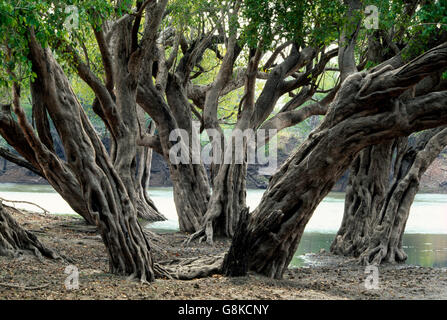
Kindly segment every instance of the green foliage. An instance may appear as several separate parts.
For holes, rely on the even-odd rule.
[[[225,3],[221,1],[195,0],[172,0],[168,5],[167,9],[170,14],[171,19],[171,23],[176,26],[184,26],[182,27],[191,26],[196,27],[201,25],[205,17],[209,19],[216,19],[220,11],[220,6],[224,5]]]
[[[60,61],[70,62],[71,57],[64,52],[62,43],[72,43],[75,48],[80,43],[91,43],[92,27],[97,28],[108,17],[113,13],[112,2],[101,0],[4,0],[0,4],[0,42],[2,46],[0,53],[0,58],[3,66],[0,70],[0,86],[7,86],[13,80],[20,82],[26,82],[31,78],[35,77],[31,70],[31,64],[28,58],[28,43],[30,30],[33,29],[39,42],[45,47],[49,45],[57,51],[57,55]],[[5,65],[16,73],[16,80],[6,72]],[[74,5],[76,9],[68,10]]]
[[[447,32],[447,1],[441,0],[442,1],[430,2],[425,3],[416,14],[415,23],[412,27],[412,33],[417,34],[418,38],[418,42],[412,42],[411,50],[415,51],[419,54],[425,52],[428,44],[439,37],[443,32]]]
[[[301,45],[305,44],[328,44],[337,37],[337,23],[341,18],[343,14],[344,8],[338,1],[322,0],[313,1],[281,0],[277,1],[259,0],[244,0],[243,15],[247,22],[243,31],[245,42],[252,48],[256,47],[260,40],[267,50],[271,48],[279,41],[284,40],[291,40]]]

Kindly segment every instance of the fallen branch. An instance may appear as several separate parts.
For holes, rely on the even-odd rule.
[[[49,284],[47,284],[40,286],[28,287],[20,285],[11,284],[7,283],[0,283],[0,286],[4,287],[13,288],[21,289],[26,290],[36,290],[43,289],[49,286]]]
[[[158,277],[164,278],[163,277],[181,280],[189,280],[207,277],[213,274],[220,274],[222,270],[222,266],[224,258],[224,253],[219,255],[215,255],[191,258],[180,258],[167,261],[162,261],[154,265]]]
[[[47,214],[51,213],[49,211],[34,203],[26,201],[22,201],[10,200],[5,199],[0,197],[0,201],[15,204],[19,203],[23,204],[27,204],[35,206],[44,212],[43,213],[43,214]],[[14,208],[16,209],[15,206]]]

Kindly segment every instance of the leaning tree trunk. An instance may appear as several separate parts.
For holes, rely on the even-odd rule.
[[[385,262],[393,263],[406,261],[407,256],[402,247],[402,239],[412,203],[419,189],[421,177],[431,164],[437,157],[447,144],[447,129],[438,128],[424,132],[418,136],[416,142],[407,149],[401,163],[397,177],[388,194],[379,216],[372,229],[369,241],[363,246],[359,261],[363,264],[379,264]]]
[[[37,238],[34,234],[22,228],[8,212],[0,200],[0,256],[7,256],[14,257],[24,253],[29,252],[39,258],[46,257],[52,259],[58,258],[58,256],[51,250],[45,247]]]
[[[406,136],[410,133],[447,124],[447,115],[444,111],[447,92],[435,92],[403,102],[398,97],[410,87],[416,84],[428,74],[446,66],[447,44],[443,44],[395,70],[389,65],[368,73],[353,73],[343,82],[323,122],[271,178],[268,188],[259,205],[250,216],[247,231],[247,240],[233,245],[246,249],[238,252],[248,252],[248,256],[237,255],[232,259],[247,259],[247,266],[254,271],[273,278],[281,278],[293,258],[306,225],[318,205],[330,191],[336,182],[348,168],[359,152],[367,146],[377,144],[386,140]]]
[[[18,123],[14,118],[12,114],[10,105],[3,105],[0,111],[0,134],[26,161],[25,167],[33,167],[36,172],[43,176],[71,207],[76,212],[82,216],[89,224],[94,225],[94,220],[85,204],[80,190],[80,186],[74,174],[67,166],[65,162],[60,160],[53,152],[46,152],[36,153],[30,145]],[[37,92],[40,94],[42,90],[34,90],[32,85],[33,96]],[[36,87],[39,84],[35,83]]]
[[[75,174],[81,188],[81,192],[88,209],[94,220],[108,252],[111,272],[116,274],[131,275],[145,281],[154,281],[153,263],[149,242],[137,220],[137,211],[120,176],[112,164],[106,150],[71,88],[68,80],[49,49],[43,49],[31,31],[30,46],[30,55],[34,71],[37,77],[32,86],[39,82],[44,91],[48,111],[58,131],[66,153],[68,164]],[[27,121],[24,112],[16,102],[15,109],[19,122],[36,153],[42,153],[44,149]]]
[[[331,246],[331,252],[335,254],[350,256],[359,256],[358,250],[364,247],[365,243],[369,238],[370,229],[381,209],[389,185],[390,173],[393,151],[393,141],[388,141],[381,144],[367,147],[362,151],[350,167],[350,173],[348,185],[346,190],[344,214],[341,226]]]

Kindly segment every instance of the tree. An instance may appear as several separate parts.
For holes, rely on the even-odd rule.
[[[430,163],[436,156],[423,149],[429,142],[442,129],[433,129],[408,140],[406,137],[384,142],[378,145],[370,146],[362,151],[350,168],[350,178],[346,193],[344,217],[340,228],[331,246],[331,251],[336,254],[358,257],[362,256],[361,263],[369,263],[370,260],[379,263],[383,261],[391,262],[404,260],[406,256],[398,245],[394,244],[387,247],[386,243],[391,240],[383,234],[381,242],[386,248],[382,250],[371,251],[368,258],[365,251],[371,244],[373,234],[384,224],[386,207],[392,206],[396,211],[386,215],[394,215],[394,219],[402,214],[403,225],[408,217],[409,209],[419,185],[417,175],[422,174],[426,168],[423,164],[413,170],[417,172],[411,183],[415,183],[412,187],[408,186],[409,181],[403,182],[418,153]],[[443,8],[431,3],[425,3],[417,10],[418,0],[406,4],[404,10],[408,18],[397,26],[397,34],[389,28],[383,28],[368,35],[368,58],[370,62],[375,64],[384,62],[391,57],[389,52],[400,53],[399,47],[405,47],[404,52],[408,59],[419,51],[421,44],[433,42],[445,36],[445,32],[431,27],[424,30],[412,28],[407,43],[402,42],[402,30],[407,26],[412,26],[411,18],[414,14],[423,25],[433,26],[433,20],[441,19]],[[401,100],[410,99],[433,92],[445,90],[446,81],[442,79],[442,70],[427,77],[402,95]],[[392,199],[400,196],[393,195],[399,183],[402,189],[406,182],[408,190],[400,199],[402,207],[389,204]],[[401,225],[398,234],[401,239],[405,227]],[[430,152],[437,152],[435,147],[431,147]]]
[[[393,263],[406,261],[407,256],[402,247],[402,239],[405,229],[406,224],[414,198],[419,189],[420,181],[423,174],[440,153],[447,145],[447,131],[445,127],[428,130],[417,137],[415,142],[409,144],[404,153],[394,181],[391,186],[383,205],[380,214],[372,225],[369,234],[369,241],[364,244],[359,259],[362,264],[379,264],[383,262],[388,262]]]
[[[232,246],[245,247],[246,257],[237,257],[242,260],[247,259],[249,268],[270,277],[281,278],[294,254],[305,227],[317,205],[329,192],[337,180],[349,166],[359,151],[369,145],[376,144],[384,140],[407,135],[413,131],[418,131],[446,124],[447,120],[443,111],[447,96],[446,91],[430,93],[404,102],[398,99],[400,95],[428,75],[446,67],[447,42],[428,51],[414,60],[396,69],[389,62],[368,72],[350,72],[331,105],[324,121],[298,149],[272,178],[268,188],[259,205],[250,216],[247,229],[249,234],[245,243],[237,243]]]
[[[214,234],[236,236],[224,265],[227,274],[243,274],[249,268],[275,278],[282,276],[295,251],[306,224],[318,204],[363,148],[417,132],[447,124],[445,109],[446,91],[429,92],[407,97],[402,96],[425,78],[447,67],[447,47],[443,33],[436,30],[436,37],[422,48],[433,48],[421,54],[417,49],[414,61],[406,59],[404,50],[399,49],[380,65],[367,65],[366,45],[357,45],[362,26],[359,1],[347,1],[347,10],[337,2],[322,0],[316,6],[311,3],[254,1],[196,2],[160,0],[106,2],[93,0],[89,3],[75,2],[81,9],[79,29],[69,34],[63,27],[63,3],[58,1],[30,2],[25,9],[8,2],[0,4],[1,57],[4,62],[0,73],[1,85],[12,91],[11,98],[0,113],[0,133],[30,166],[35,167],[74,208],[97,226],[108,252],[112,273],[132,275],[144,281],[152,281],[156,275],[166,275],[176,267],[159,268],[152,260],[150,243],[137,220],[137,216],[161,218],[143,190],[149,170],[150,147],[168,160],[181,230],[195,233],[193,237],[204,235],[211,242]],[[267,128],[281,129],[295,124],[312,115],[327,115],[323,121],[272,178],[259,206],[248,217],[245,205],[245,179],[246,163],[212,164],[210,182],[202,161],[193,162],[194,151],[190,142],[198,135],[191,120],[199,120],[202,131],[206,130],[213,143],[228,153],[234,140],[212,139],[211,130],[222,131],[221,98],[244,86],[244,96],[235,108],[235,128],[239,130]],[[95,97],[92,106],[110,134],[111,148],[107,150],[72,88],[69,77],[78,77],[89,86]],[[337,56],[340,81],[328,90],[320,85],[326,73],[334,73],[330,60]],[[21,96],[28,91],[33,100],[34,128],[23,109]],[[56,155],[51,131],[53,126],[64,149],[64,160]],[[210,53],[220,67],[207,73],[201,63]],[[174,150],[185,151],[188,161],[178,163],[171,160]],[[215,269],[221,259],[213,258],[207,272],[189,270],[189,275],[205,274]],[[277,103],[287,93],[293,98],[273,115]],[[260,95],[256,100],[257,77],[266,80]],[[316,93],[326,94],[322,100],[310,103]],[[202,75],[207,75],[206,84],[194,82]],[[146,126],[146,112],[155,126]],[[193,15],[186,14],[184,8],[194,8]],[[338,49],[329,47],[338,37]],[[265,63],[262,58],[266,52],[272,53]],[[172,138],[172,134],[180,130],[182,134]],[[188,265],[198,265],[194,258]],[[187,19],[180,24],[182,13]]]
[[[244,94],[237,109],[237,117],[233,135],[225,139],[217,117],[218,104],[216,97],[232,70],[233,45],[229,45],[227,52],[215,81],[215,85],[207,94],[204,105],[203,117],[204,127],[209,132],[220,132],[221,139],[212,139],[217,150],[222,150],[221,163],[215,170],[213,177],[213,193],[206,212],[202,226],[188,241],[199,238],[212,244],[214,235],[232,237],[239,222],[241,210],[245,208],[245,184],[247,165],[247,147],[261,148],[270,139],[269,134],[262,141],[250,141],[250,137],[243,136],[242,151],[235,152],[237,141],[244,132],[255,132],[259,129],[277,131],[295,125],[313,115],[325,115],[328,104],[334,97],[338,87],[333,88],[324,99],[311,105],[303,106],[318,91],[321,78],[330,59],[336,56],[337,49],[328,50],[327,45],[333,35],[333,23],[336,19],[339,8],[336,4],[326,1],[320,3],[325,8],[320,11],[315,11],[314,4],[291,2],[282,4],[276,3],[270,6],[268,2],[256,2],[248,1],[243,4],[243,18],[247,19],[247,27],[241,31],[249,50],[244,86]],[[272,114],[279,100],[287,94],[294,97],[274,115]],[[258,77],[266,81],[258,98],[256,99],[257,81]],[[313,34],[304,36],[303,32],[316,24]],[[230,44],[236,40],[236,30],[234,30],[228,42]],[[263,62],[263,57],[270,49],[272,55]],[[242,153],[242,163],[237,161],[238,157],[237,152]],[[330,21],[324,14],[332,10]],[[326,37],[322,37],[322,29],[326,29]],[[280,56],[284,58],[282,62],[276,63]],[[271,20],[272,16],[278,16],[277,20]],[[232,161],[224,161],[229,156]],[[313,17],[306,21],[305,16]]]
[[[430,165],[445,145],[440,135],[436,141],[435,137],[443,128],[436,128],[416,135],[410,139],[406,137],[397,139],[368,147],[361,152],[350,168],[350,178],[346,192],[345,209],[342,224],[331,246],[331,252],[342,255],[358,257],[363,254],[370,244],[372,235],[383,222],[385,209],[391,205],[389,201],[398,201],[393,194],[399,184],[402,189],[406,183],[408,189],[399,199],[401,205],[393,206],[395,215],[403,214],[405,223],[408,217],[410,206],[419,187],[419,179],[428,167],[425,163],[416,165],[417,167],[413,168],[416,157],[423,159]],[[416,96],[432,91],[438,91],[443,86],[439,75],[426,78],[418,84],[414,92]],[[396,259],[388,257],[388,261],[404,261],[405,254],[400,254]],[[410,170],[415,170],[413,180],[405,180]],[[400,225],[399,236],[402,237],[405,228]],[[429,143],[437,143],[440,145],[428,147]]]
[[[150,1],[137,3],[135,12],[129,3],[119,2],[116,11],[125,11],[118,23],[119,27],[112,30],[113,54],[106,42],[102,27],[105,20],[98,19],[97,12],[83,16],[92,28],[86,30],[94,33],[102,59],[106,78],[105,84],[89,67],[88,60],[84,62],[61,29],[60,3],[29,3],[29,8],[17,8],[9,3],[4,4],[8,23],[1,28],[13,28],[16,37],[8,38],[8,34],[2,33],[8,44],[2,48],[2,57],[5,61],[6,71],[12,84],[12,107],[17,120],[12,117],[7,108],[3,109],[1,134],[23,157],[39,170],[72,207],[81,207],[80,213],[84,213],[97,227],[109,254],[111,273],[129,275],[144,281],[153,281],[155,276],[149,241],[137,220],[138,211],[144,216],[160,215],[136,192],[138,186],[135,182],[137,149],[136,142],[139,131],[136,98],[139,67],[143,60],[145,49],[151,50],[154,45],[153,37],[160,22],[146,23],[141,41],[137,37],[142,15]],[[74,70],[92,89],[96,96],[95,104],[113,137],[115,152],[108,153],[73,91],[66,74],[50,49],[49,44],[57,48],[60,55],[64,55]],[[45,108],[45,112],[34,113],[36,122],[42,121],[42,125],[34,129],[29,122],[21,106],[21,83],[31,78],[30,91],[34,101],[33,108]],[[47,115],[52,121],[63,144],[66,161],[62,161],[54,152],[46,123]],[[167,0],[150,4],[150,10],[163,13]],[[98,7],[106,17],[110,9],[108,3],[98,2]],[[48,18],[54,24],[42,22],[41,16]],[[59,31],[54,37],[48,30]]]

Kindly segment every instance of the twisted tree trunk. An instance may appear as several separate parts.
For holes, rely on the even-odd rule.
[[[401,164],[396,173],[396,178],[387,195],[380,214],[374,222],[368,235],[369,239],[363,246],[358,254],[359,260],[362,264],[379,264],[384,262],[393,263],[403,262],[408,258],[402,247],[402,239],[407,221],[409,216],[411,206],[419,189],[421,177],[438,155],[447,146],[447,129],[439,128],[426,131],[417,136],[416,141],[408,147],[403,156]]]
[[[362,151],[351,166],[348,185],[346,190],[344,214],[341,226],[330,249],[333,254],[348,255],[359,256],[359,250],[365,245],[365,241],[368,241],[372,224],[376,220],[381,208],[389,186],[391,164],[393,155],[393,141],[388,141],[381,144],[367,147]]]
[[[35,171],[45,178],[70,206],[76,212],[82,216],[89,224],[94,225],[95,223],[83,199],[79,184],[75,176],[67,165],[57,157],[54,153],[50,152],[46,149],[36,153],[25,136],[19,124],[14,118],[11,112],[11,105],[3,105],[0,111],[0,133],[5,140],[19,153],[23,156],[26,161],[23,165],[30,168],[35,168]],[[21,158],[15,160],[23,161]]]
[[[118,173],[127,190],[132,203],[134,203],[139,216],[149,221],[162,221],[167,219],[163,215],[158,212],[152,202],[147,200],[148,196],[139,191],[140,186],[136,175],[137,171],[137,139],[141,134],[141,130],[145,131],[140,124],[139,113],[136,98],[138,82],[138,77],[134,69],[142,62],[132,61],[131,57],[134,43],[132,38],[134,23],[125,23],[119,30],[115,47],[114,58],[115,56],[114,72],[117,116],[120,121],[118,125],[114,124],[114,133],[116,145],[114,166]]]
[[[447,124],[447,115],[445,111],[447,92],[434,92],[402,102],[398,97],[410,87],[416,84],[429,74],[447,66],[447,43],[426,52],[406,65],[394,70],[390,64],[369,72],[352,73],[346,78],[331,105],[324,121],[283,165],[279,171],[272,177],[268,188],[259,205],[251,215],[248,224],[246,241],[232,244],[246,249],[239,252],[248,252],[248,257],[237,256],[232,259],[247,259],[248,268],[273,278],[281,278],[294,255],[306,225],[317,206],[330,191],[335,183],[348,168],[359,152],[367,146],[377,144],[385,140],[406,136],[410,133]]]
[[[49,49],[42,49],[31,31],[30,44],[30,54],[33,65],[33,70],[37,75],[37,79],[31,85],[39,84],[45,94],[48,111],[52,119],[57,119],[54,123],[58,131],[65,150],[68,165],[74,173],[81,190],[82,197],[99,231],[108,252],[111,272],[117,274],[131,275],[145,281],[154,281],[154,273],[150,245],[137,220],[137,211],[125,185],[110,160],[107,152],[72,90],[69,82],[60,66],[56,62]],[[15,111],[27,139],[37,155],[48,153],[45,147],[35,135],[27,120],[17,98],[15,104]]]
[[[190,112],[190,105],[186,97],[185,91],[176,75],[169,75],[166,91],[167,102],[161,92],[149,80],[141,84],[138,89],[137,101],[157,124],[158,132],[158,138],[148,135],[140,141],[140,145],[150,146],[164,157],[168,164],[173,188],[174,199],[179,219],[179,225],[182,232],[194,233],[201,227],[210,197],[210,187],[205,167],[201,161],[192,161],[194,156],[191,142],[195,141],[197,133],[194,129]],[[170,153],[177,143],[187,156],[186,163],[176,163],[171,161]],[[171,133],[179,133],[180,141],[171,141]]]

